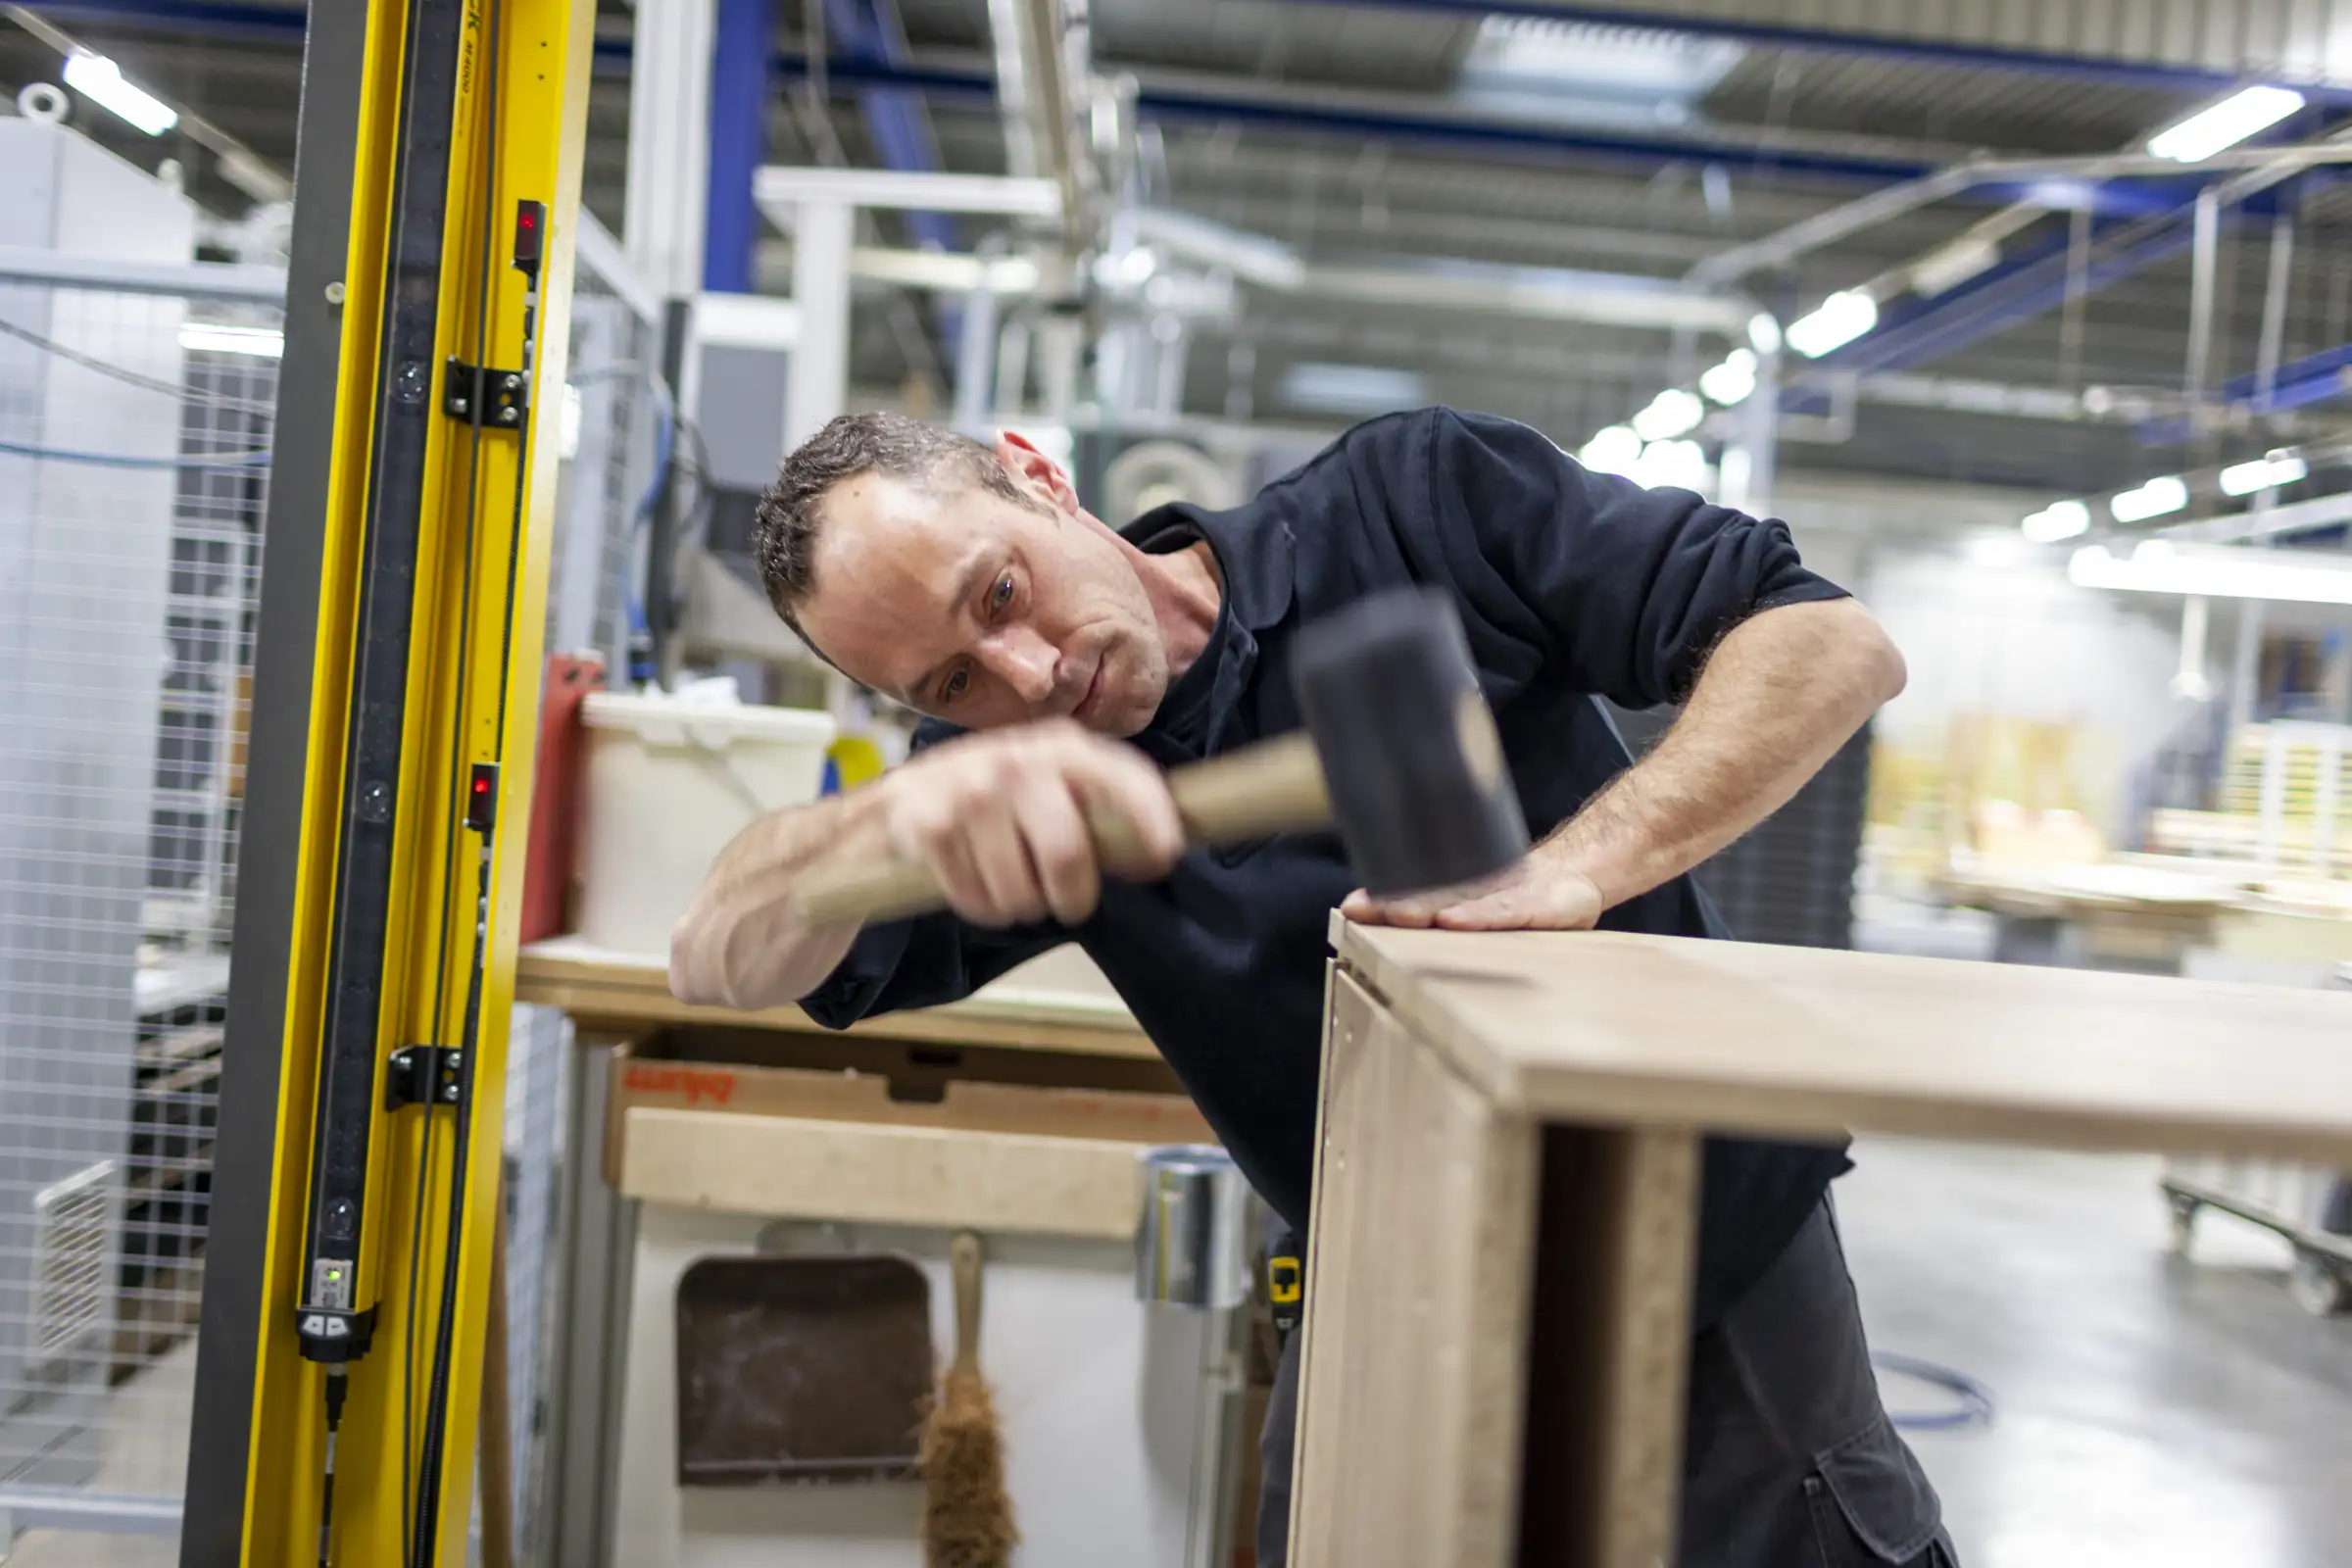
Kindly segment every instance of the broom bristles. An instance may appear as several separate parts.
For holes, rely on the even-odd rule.
[[[917,1456],[926,1486],[924,1536],[928,1568],[1007,1568],[1012,1547],[1019,1539],[1004,1482],[1002,1441],[990,1388],[976,1371],[949,1370],[940,1395],[926,1421]]]

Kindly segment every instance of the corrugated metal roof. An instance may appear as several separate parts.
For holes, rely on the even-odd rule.
[[[2047,154],[2107,152],[2123,145],[2203,101],[2203,90],[2070,81],[2059,91],[2050,76],[1784,50],[1755,50],[1705,100],[1707,113],[1727,122],[1764,124],[1786,120],[1826,130],[1884,131],[1893,125],[1925,140],[2002,150],[2025,149]]]
[[[1703,22],[1743,29],[1788,28],[1826,39],[1846,38],[2045,54],[2129,65],[2170,67],[2352,84],[2352,0],[1936,0],[1936,4],[1869,0],[1607,0],[1603,5],[1579,9],[1660,22]]]
[[[1169,4],[1164,0],[1098,0],[1089,11],[1095,46],[1104,59],[1145,59],[1162,66],[1219,72],[1242,76],[1290,77],[1428,90],[1446,86],[1477,23],[1454,17],[1410,11],[1268,3],[1264,0],[1218,0],[1212,4]]]

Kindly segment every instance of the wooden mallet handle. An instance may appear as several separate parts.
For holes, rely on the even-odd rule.
[[[1278,833],[1325,827],[1332,817],[1321,765],[1309,735],[1301,730],[1168,773],[1167,782],[1192,847],[1235,843]],[[943,907],[947,900],[928,866],[919,862],[895,860],[877,864],[813,870],[796,889],[793,903],[802,919],[817,924],[839,924],[903,918]],[[1110,871],[1144,859],[1142,843],[1125,818],[1102,813],[1089,819],[1101,862]]]

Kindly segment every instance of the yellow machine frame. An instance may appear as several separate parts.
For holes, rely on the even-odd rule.
[[[233,1519],[238,1562],[262,1568],[327,1561],[353,1568],[465,1562],[501,1164],[506,1048],[529,803],[569,308],[594,8],[589,0],[376,0],[367,6],[358,104],[318,103],[323,4],[314,5],[304,114],[306,139],[319,116],[350,117],[349,238],[341,276],[323,292],[339,306],[340,334],[323,516],[292,521],[319,529],[307,716],[257,713],[253,747],[303,745],[299,846],[277,913],[287,932],[282,1015],[237,1019],[251,1053],[264,1027],[276,1038],[276,1095],[257,1289],[226,1274],[209,1282],[195,1441],[207,1442],[209,1410],[244,1393],[250,1409],[208,1430],[243,1430],[244,1453],[193,1457],[183,1562],[223,1562],[228,1499],[198,1492],[205,1476],[243,1472]],[[373,1308],[370,1348],[348,1364],[348,1400],[330,1443],[324,1367],[297,1343],[333,944],[342,901],[340,857],[368,523],[375,488],[397,480],[417,485],[416,556],[375,1035],[377,1052],[354,1306]],[[393,219],[403,161],[433,157],[446,134],[448,165],[426,431],[419,471],[394,475],[380,447],[384,402],[418,390],[380,363],[387,307],[402,274]],[[467,1118],[472,1150],[464,1180],[454,1337],[438,1475],[421,1475],[421,1437],[442,1292],[457,1117]],[[466,1101],[454,1109],[386,1106],[385,1063],[396,1046],[461,1042],[470,1001],[479,1016]],[[418,123],[406,55],[413,7],[462,7],[451,123]],[[443,409],[445,366],[527,367],[530,386],[520,428],[485,426]],[[496,761],[496,833],[467,830],[463,786],[472,765]],[[544,203],[544,246],[536,282],[512,263],[518,201]],[[239,1109],[234,1097],[268,1088],[269,1065],[232,1058],[223,1080],[223,1132]],[[413,1498],[436,1483],[442,1499],[429,1550],[415,1551]],[[267,602],[259,660],[300,653],[272,635]],[[307,211],[298,179],[295,224],[333,220],[331,200]],[[216,1335],[215,1329],[258,1302],[260,1323]],[[330,1454],[334,1476],[329,1539],[319,1537]],[[302,318],[289,305],[289,366],[301,349]],[[476,946],[476,888],[485,884],[489,918]],[[259,1198],[227,1191],[224,1171],[215,1205]]]

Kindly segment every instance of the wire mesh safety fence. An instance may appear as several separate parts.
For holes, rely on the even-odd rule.
[[[279,342],[276,307],[0,277],[0,1552],[15,1562],[168,1562],[184,1471],[218,1100]],[[563,429],[548,646],[625,657],[634,520],[657,467],[656,323],[583,270]],[[510,1404],[518,1530],[534,1538],[558,1239],[567,1028],[559,1016],[517,1008],[508,1088]],[[144,1533],[103,1544],[80,1531]]]
[[[51,1517],[62,1493],[122,1503],[83,1509],[94,1526],[150,1529],[181,1484],[222,1036],[237,809],[275,374],[275,310],[0,280],[0,1507],[18,1524]]]

